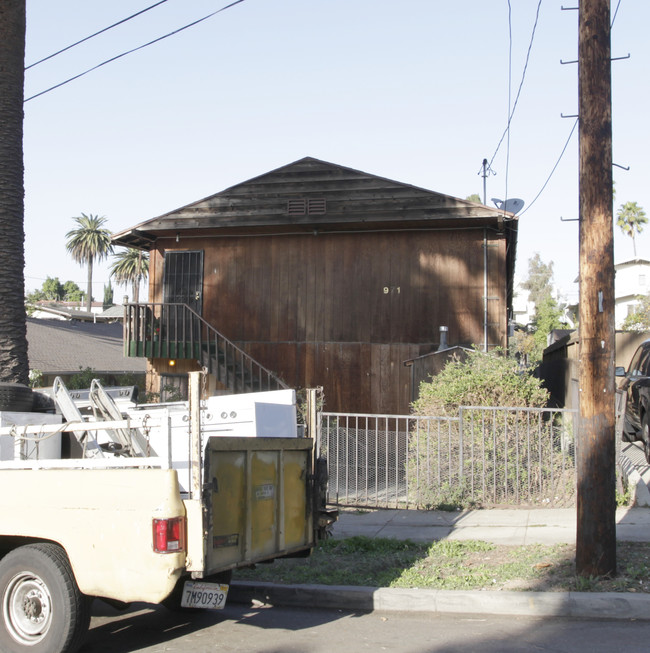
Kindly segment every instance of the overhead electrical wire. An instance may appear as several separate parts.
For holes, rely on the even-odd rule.
[[[505,211],[506,202],[508,198],[509,159],[510,153],[510,126],[512,118],[511,103],[512,81],[512,12],[511,1],[508,0],[508,31],[509,41],[508,64],[508,117],[506,130],[507,132],[506,155],[505,189],[505,194],[503,206]]]
[[[622,0],[618,0],[618,1],[613,17],[611,21],[610,28],[613,27],[615,20]]]
[[[41,96],[75,80],[105,65],[156,43],[179,33],[204,21],[228,9],[245,1],[246,0],[235,0],[235,1],[195,21],[146,43],[119,54],[92,67],[78,74],[40,92],[25,99],[24,103]]]
[[[168,1],[169,0],[160,0],[160,1],[144,9],[113,24],[100,30],[45,57],[25,67],[26,71],[69,50],[99,35],[132,19]]]
[[[490,167],[494,160],[505,138],[509,131],[510,125],[517,106],[525,79],[532,48],[536,33],[542,0],[539,0],[536,11],[535,19],[532,30],[520,83],[518,89],[511,111],[509,112],[509,116],[506,127],[489,162],[488,168]],[[509,4],[509,21],[510,19],[510,2]]]
[[[575,130],[580,120],[576,118],[576,119],[568,137],[560,154],[556,162],[548,176],[542,187],[535,197],[528,205],[519,215],[520,217],[529,210],[542,193],[546,187],[558,166],[565,153],[571,139]]]
[[[579,118],[576,118],[572,128],[561,152],[557,160],[540,190],[535,197],[519,215],[521,216],[529,210],[545,189],[562,159],[565,153],[577,126],[579,123]],[[618,0],[616,8],[610,24],[610,29],[613,28],[622,0]]]

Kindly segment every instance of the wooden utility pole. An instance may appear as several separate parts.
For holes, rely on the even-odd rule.
[[[615,373],[614,288],[613,231],[610,20],[609,0],[579,0],[579,99],[580,143],[579,147],[580,247],[580,426],[577,447],[577,470],[578,478],[576,563],[577,573],[582,576],[602,576],[616,574],[615,461]]]

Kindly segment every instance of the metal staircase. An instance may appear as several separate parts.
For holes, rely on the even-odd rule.
[[[128,357],[136,357],[196,360],[228,390],[233,393],[242,393],[284,389],[289,387],[280,379],[219,332],[186,304],[176,303],[149,303],[145,304],[125,304],[124,354]]]

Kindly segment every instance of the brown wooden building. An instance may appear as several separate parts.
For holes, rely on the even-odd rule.
[[[518,222],[512,215],[496,209],[307,157],[114,235],[114,244],[150,250],[149,307],[128,307],[126,352],[149,358],[152,390],[168,382],[176,375],[204,364],[214,370],[212,391],[239,391],[271,386],[256,380],[276,376],[292,388],[323,386],[327,411],[409,413],[410,371],[403,362],[437,349],[440,326],[447,326],[449,345],[505,347],[511,306]]]

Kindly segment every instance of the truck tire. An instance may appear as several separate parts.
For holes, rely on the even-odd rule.
[[[36,543],[17,548],[0,560],[0,602],[1,608],[0,631],[0,650],[6,653],[72,653],[80,647],[88,629],[90,620],[90,599],[82,594],[77,585],[67,556],[61,547],[52,543]]]

